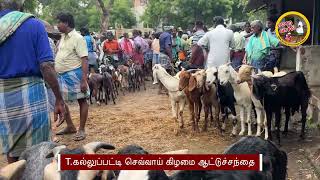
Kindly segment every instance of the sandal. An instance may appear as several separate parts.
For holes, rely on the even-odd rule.
[[[86,137],[86,135],[84,131],[80,131],[76,133],[73,138],[74,141],[81,141],[85,139]]]
[[[77,132],[75,128],[71,128],[67,127],[57,132],[56,135],[60,135],[73,134]]]

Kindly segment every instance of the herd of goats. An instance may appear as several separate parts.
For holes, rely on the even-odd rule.
[[[207,130],[209,115],[211,124],[215,124],[221,132],[225,131],[226,121],[230,112],[233,126],[232,134],[237,135],[237,116],[235,106],[240,108],[241,131],[238,135],[244,135],[247,123],[248,135],[226,148],[223,154],[263,154],[263,171],[212,171],[208,170],[198,171],[177,171],[172,175],[163,170],[144,170],[138,171],[130,170],[110,171],[106,170],[100,171],[93,170],[89,171],[58,171],[57,154],[94,154],[100,149],[115,150],[113,145],[101,142],[92,142],[75,149],[69,149],[65,146],[52,142],[45,142],[31,147],[24,151],[18,162],[6,166],[0,172],[0,179],[42,179],[49,180],[57,179],[66,180],[81,179],[92,180],[96,179],[121,180],[230,180],[255,180],[260,179],[285,180],[287,176],[287,153],[281,150],[272,142],[271,127],[273,114],[275,114],[276,135],[280,145],[280,135],[281,113],[284,109],[286,117],[285,127],[283,133],[287,133],[290,116],[297,112],[302,113],[301,124],[301,139],[305,136],[306,113],[311,93],[303,73],[298,71],[288,73],[282,72],[257,71],[252,67],[244,64],[236,71],[229,63],[216,68],[212,67],[205,70],[183,70],[172,76],[159,64],[154,65],[151,71],[147,71],[141,66],[130,62],[128,66],[121,66],[116,67],[101,65],[98,73],[91,73],[89,77],[91,96],[96,98],[98,105],[101,100],[106,102],[112,98],[114,104],[119,89],[124,94],[125,90],[134,91],[145,85],[144,79],[147,73],[153,77],[153,84],[161,83],[168,91],[172,107],[172,114],[177,124],[175,128],[177,132],[184,127],[183,114],[184,108],[188,101],[193,131],[198,132],[201,110],[204,106],[205,120],[203,131]],[[118,150],[117,154],[150,154],[139,145],[130,145]],[[257,122],[256,136],[252,136],[252,123],[251,114],[253,108]],[[188,150],[171,151],[169,154],[187,154]],[[263,131],[265,140],[259,137]],[[220,112],[222,116],[222,126],[219,118]],[[213,107],[215,111],[215,122],[213,116]],[[247,117],[245,122],[245,114]]]

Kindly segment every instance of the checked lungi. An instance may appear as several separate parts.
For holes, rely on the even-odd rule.
[[[22,78],[0,79],[0,150],[1,154],[9,154],[10,157],[19,157],[22,152],[27,148],[45,141],[49,141],[51,138],[51,128],[49,112],[48,111],[47,94],[44,82],[40,77],[24,77]]]
[[[74,69],[74,70],[59,74],[58,75],[58,79],[60,87],[60,90],[62,94],[65,101],[73,101],[75,100],[88,98],[90,94],[89,93],[89,87],[87,84],[87,92],[85,93],[81,92],[81,88],[80,88],[82,77],[82,71],[81,66],[80,68]]]
[[[165,55],[167,54],[161,53],[155,53],[154,51],[153,55],[152,64],[153,67],[156,64],[161,64],[162,67],[168,70],[172,68],[171,63],[170,65],[170,60],[169,56]]]

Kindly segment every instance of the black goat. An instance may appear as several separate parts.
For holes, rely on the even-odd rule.
[[[289,73],[284,76],[280,77],[275,77],[269,78],[261,75],[257,76],[253,76],[253,93],[261,102],[264,106],[266,112],[267,118],[268,133],[270,140],[272,140],[271,129],[272,114],[275,113],[276,135],[278,139],[278,143],[280,144],[280,136],[281,114],[281,109],[285,107],[286,115],[286,120],[284,133],[286,134],[288,131],[288,124],[290,116],[290,110],[292,114],[300,110],[302,115],[302,120],[301,118],[302,125],[300,138],[304,138],[305,134],[305,127],[307,112],[308,104],[311,94],[304,75],[302,72],[298,71]]]
[[[237,125],[236,112],[235,106],[236,100],[234,96],[234,91],[231,84],[229,82],[225,85],[222,85],[218,82],[217,92],[219,101],[220,102],[222,117],[223,122],[222,129],[224,132],[225,128],[225,121],[228,117],[228,114],[229,110],[230,110],[233,117],[233,125],[234,127]]]

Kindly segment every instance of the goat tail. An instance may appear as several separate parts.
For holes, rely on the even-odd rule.
[[[303,73],[304,72],[299,71],[298,74],[297,78],[298,78],[296,82],[301,82],[302,87],[301,87],[308,99],[311,97],[311,92],[309,88],[305,77]]]

